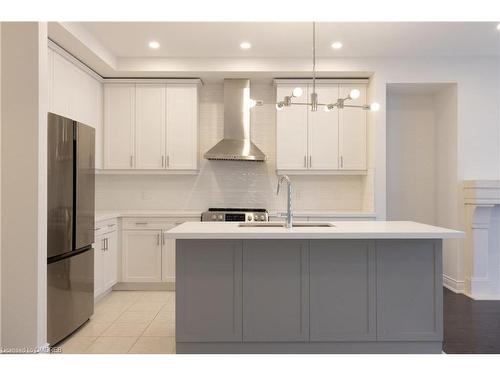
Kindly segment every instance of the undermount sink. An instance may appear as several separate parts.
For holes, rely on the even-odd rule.
[[[278,228],[282,228],[286,227],[286,223],[274,222],[254,222],[252,223],[240,223],[238,227],[249,227]],[[301,227],[312,228],[335,227],[333,224],[325,222],[321,223],[308,222],[306,223],[292,223],[292,227],[300,228]]]

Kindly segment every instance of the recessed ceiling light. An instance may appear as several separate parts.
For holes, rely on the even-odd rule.
[[[240,44],[240,48],[243,49],[250,49],[251,47],[251,43],[247,42],[243,42]]]
[[[149,47],[149,48],[154,49],[158,49],[160,46],[159,42],[155,41],[151,41],[148,43]]]
[[[332,43],[331,46],[334,49],[338,49],[342,48],[343,44],[339,41],[336,41]]]

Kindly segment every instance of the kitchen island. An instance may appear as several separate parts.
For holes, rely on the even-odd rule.
[[[288,229],[276,223],[265,223],[257,225],[223,222],[186,222],[164,233],[167,237],[176,239],[176,348],[178,353],[441,353],[443,336],[442,278],[442,239],[464,237],[462,232],[411,222],[344,221],[301,225]]]

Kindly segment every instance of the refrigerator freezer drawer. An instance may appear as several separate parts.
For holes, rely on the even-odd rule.
[[[47,337],[49,345],[54,345],[66,337],[88,320],[93,313],[94,305],[94,251],[91,247],[81,252],[53,263],[48,263],[47,276],[48,283],[47,296],[48,315],[47,318]]]

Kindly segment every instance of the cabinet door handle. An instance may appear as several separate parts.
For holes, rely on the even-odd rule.
[[[165,245],[165,237],[163,232],[162,235],[162,245]]]
[[[310,154],[309,159],[309,168],[313,167],[312,166],[312,157]]]
[[[137,222],[134,224],[139,225],[146,225],[149,223],[145,222]]]
[[[161,245],[160,244],[160,235],[158,232],[157,237],[157,246]]]
[[[104,238],[100,241],[102,241],[101,248],[102,251],[106,250],[105,249],[105,239]]]
[[[133,167],[133,155],[131,155],[130,158],[130,167]]]
[[[170,165],[169,160],[169,156],[168,154],[166,159],[167,161],[167,167],[169,167],[169,163]]]
[[[165,158],[163,154],[162,157],[161,166],[164,167],[164,158]]]
[[[307,159],[305,155],[304,156],[304,167],[307,167],[307,160],[306,162]]]
[[[108,244],[109,246],[108,241],[110,239],[106,238],[105,238],[105,250],[108,251],[109,249],[109,247]]]
[[[106,226],[110,227],[113,227],[117,224],[112,223],[114,224],[109,224]]]
[[[343,167],[343,156],[340,157],[340,161],[341,163],[340,164],[342,165],[340,165],[342,169]]]

